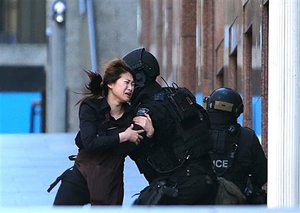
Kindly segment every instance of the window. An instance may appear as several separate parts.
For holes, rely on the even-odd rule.
[[[46,0],[24,0],[20,1],[16,0],[0,0],[0,43],[5,43],[9,44],[16,43],[46,43],[46,36],[45,32],[46,24]]]

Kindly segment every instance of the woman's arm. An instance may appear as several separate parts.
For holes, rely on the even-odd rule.
[[[142,130],[136,131],[131,128],[133,127],[129,127],[123,132],[119,127],[107,129],[98,129],[100,125],[104,120],[106,118],[103,114],[103,120],[99,120],[99,116],[96,110],[92,107],[87,104],[83,103],[80,108],[79,114],[80,122],[80,129],[82,144],[84,149],[91,150],[96,150],[103,149],[114,148],[120,143],[127,141],[137,143],[142,139],[142,135],[138,135],[144,131]],[[107,134],[107,131],[110,131],[110,134]]]
[[[85,103],[82,103],[79,110],[80,130],[81,137],[83,148],[89,150],[103,149],[110,148],[117,146],[120,143],[118,134],[111,135],[107,136],[104,130],[100,131],[98,129],[100,122],[103,122],[105,118],[104,114],[103,116],[103,120],[98,120],[98,116],[96,109]]]

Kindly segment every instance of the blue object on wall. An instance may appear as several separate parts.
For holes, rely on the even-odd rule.
[[[31,132],[41,132],[41,108],[42,107],[38,106],[34,109],[35,111],[34,115],[31,115],[31,108],[32,104],[36,102],[40,102],[42,97],[40,92],[0,92],[0,133],[30,133],[31,116],[33,116],[33,121],[34,125]]]
[[[261,135],[261,131],[262,117],[261,97],[259,96],[254,96],[252,99],[252,129],[255,130],[255,131],[257,135]]]
[[[203,106],[203,96],[201,92],[198,92],[196,95],[196,102],[201,105]]]

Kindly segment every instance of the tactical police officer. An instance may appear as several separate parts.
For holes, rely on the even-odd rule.
[[[215,90],[211,93],[211,95],[204,98],[204,102],[210,119],[211,127],[210,133],[213,143],[213,150],[211,151],[211,155],[214,171],[219,177],[222,177],[234,183],[246,197],[246,203],[251,204],[262,204],[266,203],[266,195],[262,188],[262,186],[267,182],[267,160],[264,153],[258,138],[253,130],[249,128],[243,127],[236,121],[243,111],[243,104],[241,96],[235,91],[229,88],[222,87]]]
[[[141,191],[140,196],[136,199],[135,204],[140,205],[190,205],[213,204],[217,186],[210,163],[209,151],[212,147],[209,138],[209,123],[207,115],[205,111],[201,106],[196,104],[195,97],[185,89],[179,88],[162,87],[156,82],[156,78],[160,73],[159,64],[154,56],[143,48],[139,48],[132,51],[123,57],[124,61],[134,70],[136,77],[135,91],[132,98],[132,107],[136,109],[138,115],[149,114],[152,120],[153,126],[155,130],[152,138],[145,138],[138,146],[136,150],[130,156],[136,163],[140,171],[145,177],[149,183],[147,187]]]

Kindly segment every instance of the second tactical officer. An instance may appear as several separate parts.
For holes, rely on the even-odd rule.
[[[122,58],[131,68],[134,72],[136,78],[135,91],[133,95],[131,104],[136,110],[138,115],[149,114],[155,131],[152,139],[146,138],[140,143],[135,151],[130,157],[134,160],[140,171],[145,177],[150,185],[141,191],[140,195],[136,200],[134,204],[139,205],[190,205],[213,204],[217,186],[210,163],[209,151],[211,147],[208,130],[209,126],[208,118],[204,109],[199,105],[197,105],[194,97],[189,91],[183,88],[171,87],[162,88],[156,81],[156,77],[160,74],[159,65],[155,57],[143,48],[139,48],[132,51]]]
[[[211,122],[211,128],[210,132],[213,143],[213,148],[211,155],[214,171],[218,177],[222,177],[234,183],[244,195],[246,199],[245,203],[250,204],[262,204],[266,203],[266,193],[262,190],[262,186],[267,182],[267,160],[264,153],[258,138],[253,130],[249,128],[243,127],[236,121],[243,111],[243,104],[241,96],[235,91],[229,88],[222,87],[213,91],[210,96],[204,98],[204,102]],[[227,202],[220,202],[224,204]]]

